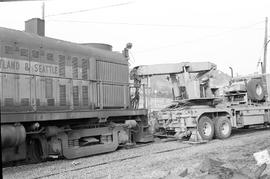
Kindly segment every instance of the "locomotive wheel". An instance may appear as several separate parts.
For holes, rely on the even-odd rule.
[[[231,134],[232,127],[231,124],[230,120],[226,117],[219,117],[215,123],[215,137],[219,139],[223,139],[228,138]]]
[[[203,140],[211,140],[213,138],[214,134],[214,124],[212,120],[208,117],[206,116],[202,116],[199,120],[198,127],[198,131],[201,136]]]
[[[255,100],[259,101],[263,100],[265,96],[264,91],[263,85],[261,80],[251,80],[247,85],[248,96],[253,100]]]
[[[28,161],[31,163],[38,163],[42,161],[42,152],[41,145],[39,141],[40,140],[34,139],[32,139],[31,141],[30,139],[27,150]]]

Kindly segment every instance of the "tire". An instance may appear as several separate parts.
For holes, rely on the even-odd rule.
[[[212,120],[208,117],[206,116],[202,116],[199,120],[198,127],[198,131],[201,136],[203,140],[211,140],[213,138],[214,134],[214,124]]]
[[[232,127],[231,124],[230,120],[226,117],[219,117],[215,123],[215,137],[219,139],[224,139],[228,138],[231,134]]]
[[[262,101],[264,99],[265,95],[265,90],[264,90],[262,81],[257,79],[253,79],[249,81],[247,85],[247,92],[250,99],[256,101]]]

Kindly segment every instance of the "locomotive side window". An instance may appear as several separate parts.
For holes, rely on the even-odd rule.
[[[73,78],[78,79],[78,58],[77,57],[73,57],[72,60],[72,70]]]
[[[28,57],[28,49],[25,49],[21,48],[20,51],[20,56],[27,57]]]
[[[35,50],[32,50],[32,57],[35,58],[39,58],[39,51]]]
[[[65,77],[65,62],[66,64],[65,60],[65,56],[63,55],[59,55],[59,64],[58,62],[59,68],[59,76]]]
[[[12,46],[5,46],[5,53],[8,54],[13,54],[14,52],[14,50]]]
[[[88,78],[88,60],[86,59],[82,59],[82,79],[87,80]]]
[[[51,53],[47,53],[47,60],[53,61],[53,54]]]

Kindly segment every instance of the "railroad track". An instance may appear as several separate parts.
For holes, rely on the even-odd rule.
[[[244,135],[251,135],[256,132],[261,131],[269,130],[270,128],[251,128],[247,129],[238,129],[232,132],[232,136],[229,138],[234,139],[241,138],[243,134]],[[134,155],[136,156],[126,157],[122,158],[105,162],[99,163],[100,164],[95,164],[83,167],[81,169],[94,167],[102,165],[111,164],[109,163],[119,162],[131,159],[138,158],[143,156],[145,155]],[[144,144],[140,144],[132,146],[126,147],[120,147],[120,150],[125,149],[130,149],[141,148],[150,145],[154,143],[162,143],[169,142],[177,140],[178,139],[167,138],[169,139],[161,139],[160,142],[155,142]],[[23,161],[18,161],[20,162],[13,163],[9,163],[3,166],[3,168],[11,167],[24,166],[22,165],[34,164],[32,163],[31,163]],[[174,151],[176,150],[180,150],[184,148],[188,148],[192,146],[193,145],[187,144],[188,146],[176,148],[174,149],[168,149],[155,152],[151,153],[152,154],[156,154]],[[46,161],[40,162],[41,163],[49,161],[52,161],[63,160],[63,158],[59,158],[57,159],[50,159]],[[74,172],[76,170],[80,170],[80,168],[76,169],[74,169]],[[52,176],[55,175],[60,174],[58,173],[56,174],[52,174]],[[69,170],[72,171],[73,171],[73,170]]]
[[[57,172],[50,174],[37,177],[33,178],[35,179],[39,179],[53,176],[65,173],[81,170],[95,167],[99,166],[106,165],[114,163],[121,162],[127,160],[133,159],[145,156],[150,154],[147,154],[143,155],[138,155],[122,158],[114,160],[112,160],[105,162],[100,163],[86,166],[80,167],[73,169],[63,171],[59,172]],[[172,149],[168,149],[155,152],[151,153],[153,156],[153,154],[157,154],[169,152],[173,151],[184,150],[184,149],[192,147],[192,145],[187,145],[189,146],[185,146]]]

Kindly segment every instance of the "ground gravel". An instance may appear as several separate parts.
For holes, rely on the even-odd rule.
[[[233,136],[225,140],[213,140],[205,144],[197,145],[193,145],[177,141],[163,142],[159,141],[148,145],[138,146],[137,148],[127,149],[123,148],[114,152],[95,156],[82,158],[74,160],[61,160],[53,161],[32,165],[27,165],[15,167],[3,168],[3,178],[15,179],[20,178],[94,178],[98,179],[123,178],[164,178],[170,176],[179,176],[179,174],[186,169],[188,169],[188,174],[186,178],[192,178],[196,177],[200,165],[204,158],[209,157],[217,159],[224,162],[226,166],[237,169],[238,168],[246,167],[252,171],[254,171],[256,167],[256,162],[253,156],[253,153],[266,149],[270,150],[270,129],[261,129],[259,130],[239,130],[233,133]],[[270,166],[268,166],[265,172],[270,174]]]

